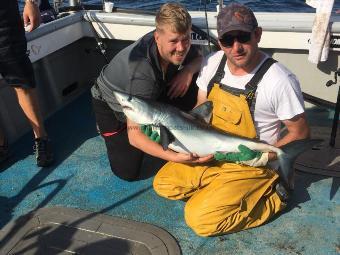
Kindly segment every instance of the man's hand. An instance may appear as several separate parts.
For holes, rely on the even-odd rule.
[[[170,88],[167,94],[169,97],[171,99],[179,97],[183,97],[186,93],[187,92],[192,81],[193,74],[189,67],[184,67],[180,72],[176,74],[176,75],[171,81],[169,84]]]
[[[199,157],[197,154],[193,153],[188,154],[184,153],[176,153],[175,159],[173,161],[178,163],[189,164],[193,164],[204,163],[208,162],[212,160],[214,156],[213,154],[208,155],[203,157]]]
[[[214,154],[214,158],[219,161],[228,161],[251,166],[256,167],[264,166],[267,165],[269,156],[269,152],[261,153],[263,152],[256,152],[241,144],[238,148],[240,152],[232,153],[226,153],[226,154],[218,152]]]
[[[30,32],[35,29],[40,25],[40,14],[39,7],[33,3],[27,1],[24,8],[23,13],[23,17],[24,25],[27,26],[29,25],[30,27],[28,31]]]

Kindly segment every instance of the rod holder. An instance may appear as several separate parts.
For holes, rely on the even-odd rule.
[[[336,105],[333,120],[332,130],[331,132],[330,143],[329,143],[331,147],[334,147],[335,145],[335,140],[337,135],[337,131],[339,119],[340,107],[340,87],[339,85],[338,92],[338,93]],[[337,77],[340,76],[340,68],[335,72],[334,77],[334,82],[333,80],[329,80],[326,84],[327,87],[329,87],[338,83],[338,81]]]
[[[59,12],[60,7],[62,7],[63,1],[64,0],[53,0],[53,7],[56,13],[60,13]]]

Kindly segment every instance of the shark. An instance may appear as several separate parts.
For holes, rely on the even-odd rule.
[[[211,114],[212,107],[212,102],[208,101],[200,106],[196,107],[190,113],[184,112],[173,106],[156,101],[135,96],[131,96],[123,92],[115,91],[114,95],[120,104],[125,115],[131,120],[140,125],[150,125],[159,127],[161,140],[162,145],[164,149],[171,149],[178,152],[189,153],[193,153],[199,156],[205,156],[219,152],[227,153],[230,152],[239,152],[238,146],[242,144],[255,151],[266,152],[276,152],[279,164],[278,173],[285,186],[291,189],[294,187],[293,178],[294,170],[293,165],[297,156],[322,141],[318,139],[306,139],[296,140],[285,145],[280,148],[260,141],[239,136],[219,130],[210,125],[206,122]]]

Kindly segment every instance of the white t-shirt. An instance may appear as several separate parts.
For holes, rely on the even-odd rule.
[[[279,138],[279,134],[281,126],[281,121],[290,119],[299,114],[304,113],[304,102],[299,83],[295,75],[282,65],[276,62],[267,70],[262,79],[258,84],[254,114],[254,122],[256,130],[260,140],[264,141],[270,144],[276,143]],[[207,91],[207,87],[210,81],[216,72],[224,53],[223,51],[218,51],[207,57],[202,64],[201,70],[197,82],[199,89],[203,91]],[[259,64],[251,73],[241,76],[236,76],[231,74],[227,65],[225,65],[225,75],[221,82],[223,84],[240,89],[245,89],[245,85],[248,83],[260,66]],[[266,57],[260,64],[270,56],[266,55]]]

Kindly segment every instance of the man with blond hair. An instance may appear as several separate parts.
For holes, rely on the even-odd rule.
[[[177,153],[170,150],[164,150],[161,146],[148,138],[137,124],[126,118],[123,113],[120,105],[113,95],[113,91],[121,91],[131,95],[160,101],[172,104],[184,110],[192,109],[196,103],[197,95],[197,88],[194,84],[194,74],[199,71],[202,58],[199,52],[191,46],[191,17],[185,8],[177,3],[167,3],[162,5],[156,16],[156,30],[145,35],[134,43],[120,51],[102,71],[92,89],[93,106],[99,131],[105,141],[108,156],[113,173],[122,179],[129,181],[138,179],[141,166],[145,153],[164,160],[185,163],[193,163],[205,160],[189,154]]]

